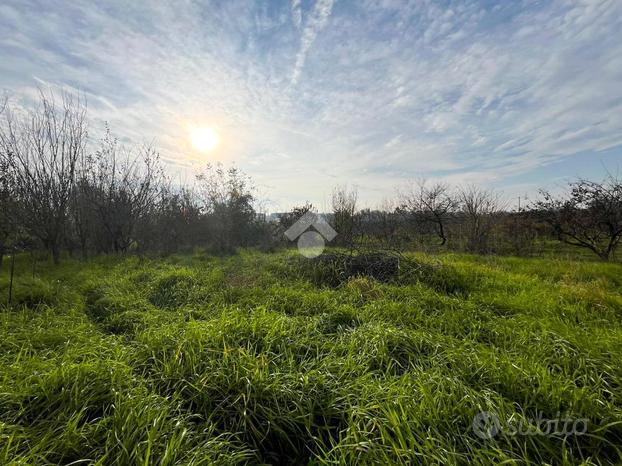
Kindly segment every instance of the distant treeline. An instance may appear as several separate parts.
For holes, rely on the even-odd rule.
[[[240,247],[257,247],[268,250],[289,245],[283,232],[306,212],[316,210],[311,204],[295,207],[289,212],[271,217],[258,213],[259,200],[250,178],[238,169],[208,164],[191,186],[180,186],[171,182],[162,168],[158,154],[153,147],[125,148],[108,131],[95,150],[87,148],[88,124],[85,104],[79,97],[64,94],[59,103],[52,95],[41,92],[37,107],[28,112],[15,111],[6,101],[0,103],[0,262],[3,256],[14,251],[46,249],[57,263],[63,251],[86,258],[93,254],[118,253],[169,253],[201,247],[215,253],[229,253]],[[606,261],[612,258],[622,235],[622,184],[617,177],[610,176],[601,182],[578,180],[569,184],[567,192],[558,196],[542,191],[539,200],[521,209],[509,210],[498,193],[475,186],[454,187],[441,183],[417,183],[397,194],[395,200],[376,210],[359,209],[356,190],[340,186],[332,192],[332,211],[326,216],[338,234],[332,244],[351,249],[363,247],[445,249],[474,252],[527,255],[537,253],[544,242],[555,240],[593,252]]]

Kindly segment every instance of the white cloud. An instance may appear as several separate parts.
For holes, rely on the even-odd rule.
[[[334,2],[334,0],[317,0],[314,9],[303,30],[300,43],[300,47],[297,54],[291,80],[292,84],[296,84],[299,78],[305,63],[308,52],[320,31],[324,28],[331,13]]]
[[[334,184],[348,182],[361,186],[361,197],[373,205],[406,178],[429,177],[499,183],[578,153],[597,159],[599,151],[622,146],[622,43],[617,39],[622,28],[622,3],[616,0],[529,2],[502,2],[492,7],[474,0],[453,0],[443,9],[435,3],[393,0],[334,3],[330,0],[260,4],[239,0],[202,4],[189,0],[167,4],[108,2],[104,5],[82,0],[57,4],[10,0],[0,6],[0,85],[21,96],[31,96],[37,78],[67,88],[79,88],[87,95],[94,133],[104,120],[125,140],[136,142],[155,140],[172,170],[188,174],[207,159],[187,144],[187,125],[198,124],[215,126],[224,144],[210,158],[235,161],[269,189],[276,206],[309,199],[318,203]]]
[[[302,19],[301,0],[292,0],[291,7],[292,18],[296,28],[300,28],[302,21]]]

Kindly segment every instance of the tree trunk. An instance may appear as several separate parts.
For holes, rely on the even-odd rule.
[[[52,256],[54,264],[57,265],[60,263],[60,249],[58,245],[54,244],[51,248]]]
[[[442,221],[440,221],[438,222],[439,230],[439,235],[441,239],[441,241],[440,246],[444,246],[446,244],[447,238],[446,238],[443,226]]]
[[[611,254],[610,251],[607,250],[605,251],[598,252],[599,257],[604,261],[609,261],[610,259]]]
[[[13,251],[11,257],[10,277],[9,288],[8,302],[9,306],[12,304],[13,284],[14,277],[15,261],[15,251]]]

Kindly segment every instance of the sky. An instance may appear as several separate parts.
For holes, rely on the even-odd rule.
[[[82,93],[87,98],[91,137],[96,141],[107,122],[114,134],[127,144],[153,143],[158,148],[171,176],[185,183],[209,161],[236,165],[253,178],[268,211],[278,211],[308,201],[325,210],[333,187],[346,184],[358,190],[361,205],[375,208],[413,180],[443,181],[457,185],[473,183],[502,191],[508,199],[534,195],[538,187],[557,187],[574,176],[601,178],[608,172],[622,172],[622,0],[507,1],[317,0],[255,1],[248,0],[188,1],[1,0],[0,5],[0,85],[17,105],[26,105],[41,87]],[[213,128],[221,142],[211,153],[196,150],[189,134],[196,128]]]

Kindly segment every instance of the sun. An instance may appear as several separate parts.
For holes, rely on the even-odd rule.
[[[219,143],[220,139],[217,133],[214,129],[207,127],[199,127],[195,128],[191,131],[190,138],[191,142],[195,149],[201,152],[209,152],[215,149]]]

